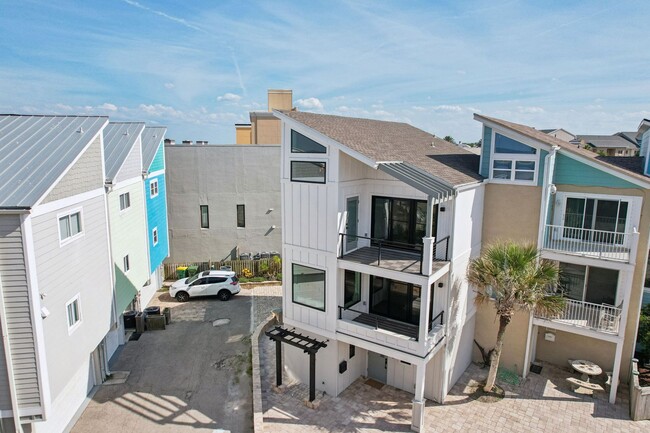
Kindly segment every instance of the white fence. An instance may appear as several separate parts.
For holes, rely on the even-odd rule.
[[[625,233],[552,225],[547,224],[545,228],[543,248],[581,256],[611,260],[629,262],[630,256],[630,249],[632,237],[632,233]]]
[[[552,315],[536,314],[536,317],[585,328],[596,330],[602,332],[613,334],[618,334],[621,314],[621,309],[614,306],[603,304],[597,304],[586,302],[566,299],[566,306],[563,312],[557,315]]]

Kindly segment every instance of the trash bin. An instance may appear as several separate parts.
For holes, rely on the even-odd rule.
[[[136,332],[141,333],[145,332],[145,317],[143,313],[139,312],[138,312],[135,317],[135,322]]]
[[[146,328],[148,331],[157,330],[165,330],[165,316],[157,314],[159,315],[146,315]]]
[[[176,268],[176,273],[177,279],[182,279],[187,277],[187,271],[188,267],[186,266],[180,266]]]
[[[136,328],[135,318],[137,313],[136,311],[127,311],[123,313],[124,328],[127,329],[131,329]]]
[[[170,324],[171,322],[171,310],[169,307],[165,307],[162,312],[162,313],[165,317],[165,321],[166,325]]]
[[[198,266],[189,266],[187,269],[187,276],[190,277],[194,276],[198,271]]]
[[[160,307],[158,306],[149,306],[151,307],[146,307],[143,311],[143,312],[146,316],[151,315],[160,315]]]

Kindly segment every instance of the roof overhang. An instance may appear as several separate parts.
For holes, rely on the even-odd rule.
[[[403,162],[378,162],[376,167],[380,170],[424,193],[428,196],[439,202],[445,201],[455,196],[456,192],[453,186],[418,168]]]
[[[650,129],[650,120],[646,119],[643,119],[640,124],[638,128],[638,132],[636,136],[637,139],[642,135],[649,129]]]

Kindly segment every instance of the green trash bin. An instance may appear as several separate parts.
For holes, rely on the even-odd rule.
[[[187,277],[187,273],[188,267],[186,266],[180,266],[176,268],[176,273],[177,279],[182,279]]]
[[[187,276],[190,277],[191,277],[198,273],[198,266],[189,266],[187,269]]]

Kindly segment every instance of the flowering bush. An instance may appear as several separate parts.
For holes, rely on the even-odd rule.
[[[242,276],[246,278],[252,278],[253,276],[253,272],[247,268],[244,268],[242,271]]]

